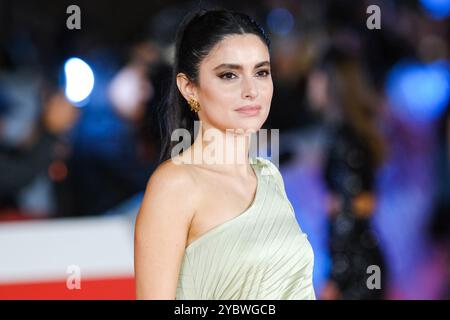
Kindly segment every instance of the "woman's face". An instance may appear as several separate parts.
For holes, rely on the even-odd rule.
[[[199,119],[207,122],[214,127],[221,130],[232,129],[240,129],[254,131],[259,130],[266,120],[269,113],[273,91],[273,86],[270,67],[270,58],[267,46],[258,36],[252,34],[228,36],[218,43],[202,61],[199,68],[199,79],[196,91],[197,100],[200,104]]]

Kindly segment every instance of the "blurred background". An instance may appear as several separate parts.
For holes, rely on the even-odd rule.
[[[280,129],[280,170],[301,228],[307,233],[315,253],[314,286],[319,299],[450,299],[450,133],[449,0],[358,1],[342,0],[244,0],[234,3],[227,1],[48,1],[0,0],[0,298],[105,299],[134,299],[133,236],[134,221],[148,179],[157,164],[160,141],[154,115],[170,77],[175,31],[183,16],[191,10],[218,7],[241,11],[253,16],[267,31],[272,41],[271,55],[274,96],[270,114],[264,128]],[[381,271],[381,289],[367,289],[368,269],[373,264]],[[369,4],[380,8],[380,29],[370,29],[367,25]],[[69,29],[75,11],[66,11],[70,5],[78,5],[81,29]]]

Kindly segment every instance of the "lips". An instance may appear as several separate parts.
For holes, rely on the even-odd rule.
[[[261,106],[259,105],[246,105],[248,106],[243,106],[236,109],[234,110],[239,111],[251,111],[260,110],[261,108]]]
[[[247,106],[243,106],[236,109],[234,110],[242,114],[247,115],[255,115],[259,113],[261,109],[261,106],[259,105],[245,105]]]

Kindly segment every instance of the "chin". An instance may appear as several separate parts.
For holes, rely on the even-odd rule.
[[[258,115],[260,116],[228,119],[226,122],[222,121],[221,122],[217,121],[215,127],[219,128],[223,131],[230,130],[234,131],[241,130],[245,132],[249,131],[250,132],[256,132],[261,129],[267,118],[267,115]]]
[[[265,122],[260,120],[262,119],[256,119],[252,121],[248,120],[244,122],[243,122],[239,125],[235,124],[233,127],[233,129],[238,130],[242,130],[245,132],[254,132],[256,133],[261,128],[264,123]]]

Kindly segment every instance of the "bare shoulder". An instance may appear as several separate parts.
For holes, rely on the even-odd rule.
[[[154,201],[154,204],[158,206],[170,207],[176,205],[179,212],[184,211],[190,214],[194,213],[198,197],[197,196],[195,178],[193,171],[190,165],[177,162],[171,159],[168,159],[160,164],[151,175],[147,184],[146,193],[143,201]]]
[[[195,187],[195,178],[192,170],[189,165],[177,162],[171,159],[168,159],[160,164],[155,170],[152,174],[147,184],[156,187],[165,189],[169,189],[173,188],[177,192],[181,191],[178,187],[187,187],[191,188]]]

